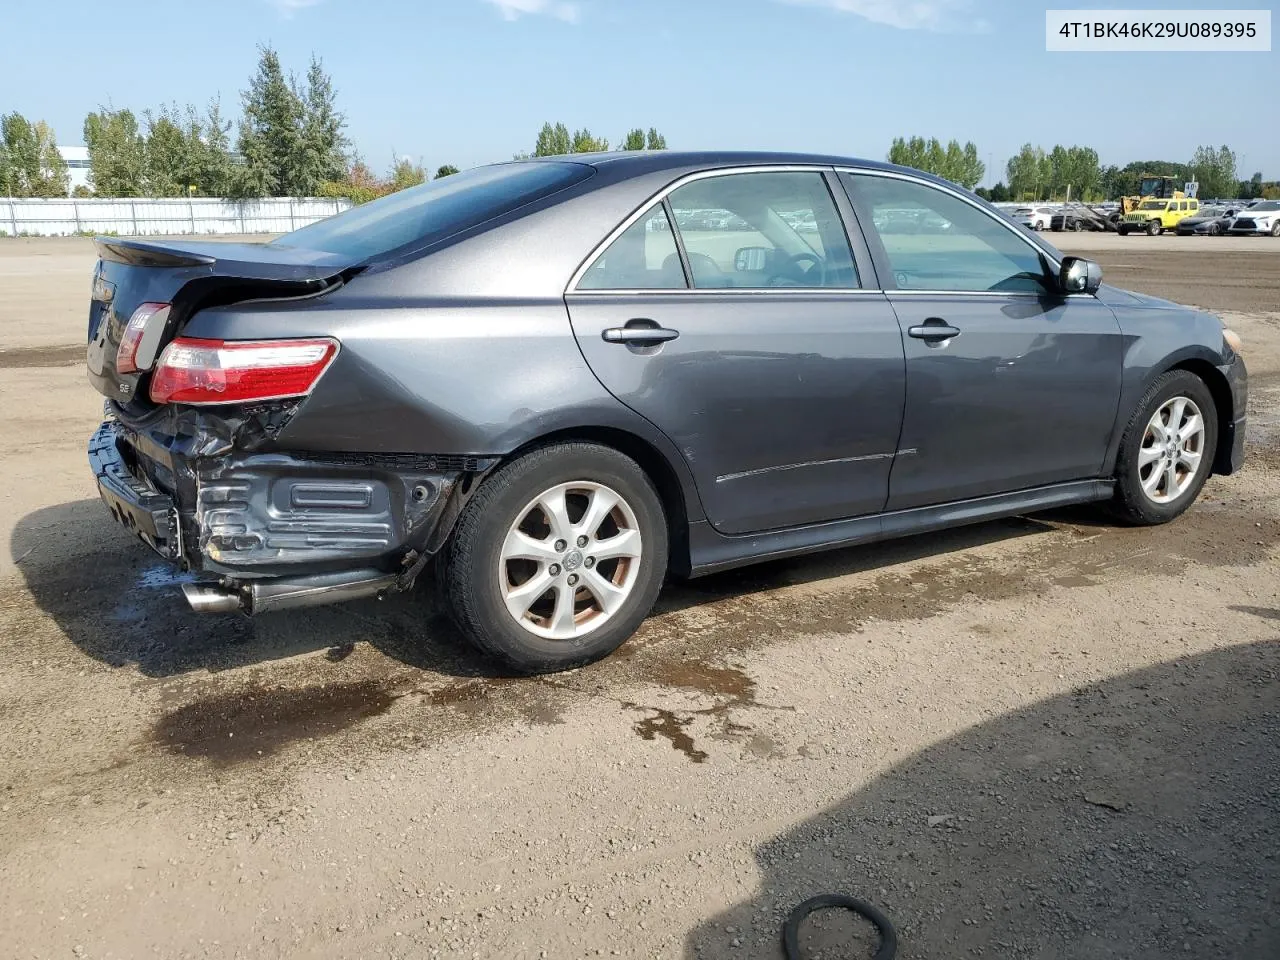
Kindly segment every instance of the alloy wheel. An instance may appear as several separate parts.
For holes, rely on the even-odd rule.
[[[1205,424],[1199,407],[1187,397],[1177,396],[1166,401],[1155,411],[1146,428],[1138,457],[1139,481],[1144,494],[1154,503],[1165,504],[1175,500],[1194,484],[1204,455]]]
[[[518,513],[502,544],[497,574],[507,612],[525,630],[544,639],[577,641],[601,627],[623,606],[637,583],[643,546],[635,511],[619,493],[591,480],[558,484],[534,498]]]

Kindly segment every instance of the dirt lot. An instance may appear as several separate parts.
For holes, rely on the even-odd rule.
[[[0,955],[19,957],[778,957],[779,920],[791,904],[822,890],[853,892],[879,903],[900,926],[903,958],[1280,957],[1280,505],[1280,241],[1089,238],[1111,282],[1225,311],[1245,340],[1252,374],[1250,463],[1240,476],[1212,479],[1200,504],[1176,524],[1153,530],[1116,529],[1084,510],[1012,520],[941,535],[775,564],[669,588],[642,633],[612,660],[569,675],[537,680],[497,680],[436,615],[426,595],[251,620],[196,617],[183,610],[171,575],[107,519],[90,483],[82,449],[101,409],[79,366],[91,250],[85,241],[0,241],[0,523],[0,715],[6,732],[0,778]],[[867,932],[829,916],[810,927],[811,957],[848,956],[840,939]]]

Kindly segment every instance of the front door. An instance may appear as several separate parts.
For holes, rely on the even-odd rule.
[[[901,421],[905,381],[902,340],[892,307],[881,292],[860,290],[860,274],[825,176],[819,171],[759,172],[719,175],[691,180],[634,220],[587,269],[567,298],[574,331],[590,368],[613,395],[662,429],[686,458],[709,520],[721,533],[740,534],[875,513],[883,509]]]
[[[1099,476],[1115,424],[1121,385],[1123,339],[1114,313],[1092,295],[1062,296],[1040,251],[1013,226],[951,192],[918,181],[868,174],[841,174],[863,222],[874,225],[871,244],[883,261],[889,296],[905,335],[907,393],[900,450],[893,471],[887,508],[895,511]],[[925,226],[908,233],[894,228],[905,220],[900,211],[910,211]]]

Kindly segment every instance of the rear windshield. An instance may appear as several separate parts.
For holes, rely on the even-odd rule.
[[[275,245],[324,251],[349,256],[353,264],[367,262],[409,245],[422,246],[508,212],[588,178],[594,171],[590,165],[557,161],[536,161],[482,166],[383,197],[286,234],[271,242]]]

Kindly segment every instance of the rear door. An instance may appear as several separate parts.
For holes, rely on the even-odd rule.
[[[1120,395],[1123,341],[1117,320],[1109,308],[1091,295],[1062,296],[1052,281],[1042,252],[1020,231],[955,192],[894,174],[842,173],[862,223],[885,224],[887,210],[932,211],[948,224],[930,233],[899,233],[879,227],[868,236],[906,338],[907,394],[901,439],[890,485],[889,510],[934,505],[1099,475],[1114,427]]]
[[[901,421],[905,383],[902,338],[892,309],[881,291],[864,288],[862,277],[873,275],[860,237],[855,258],[826,175],[819,170],[758,170],[701,175],[673,189],[668,197],[636,215],[587,266],[567,296],[574,330],[588,363],[609,392],[665,431],[682,453],[694,475],[708,520],[722,533],[738,534],[875,513],[883,509]]]

